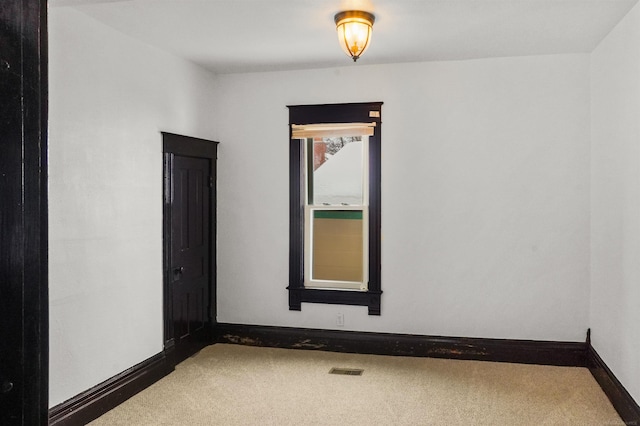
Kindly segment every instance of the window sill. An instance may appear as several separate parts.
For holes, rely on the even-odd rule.
[[[330,289],[304,288],[295,288],[291,286],[287,288],[289,292],[289,309],[301,311],[301,303],[317,303],[346,305],[367,306],[369,315],[380,315],[381,295],[383,291],[374,291],[370,290],[366,291],[358,290]]]

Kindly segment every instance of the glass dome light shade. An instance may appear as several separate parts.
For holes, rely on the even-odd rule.
[[[340,45],[347,55],[354,59],[354,63],[361,56],[368,47],[370,43],[372,32],[372,26],[375,19],[374,15],[367,12],[359,11],[347,11],[336,14],[334,18],[336,25]]]

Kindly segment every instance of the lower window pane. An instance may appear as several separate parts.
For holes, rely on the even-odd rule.
[[[363,282],[363,211],[351,210],[314,210],[312,225],[312,280],[319,280],[355,282]]]

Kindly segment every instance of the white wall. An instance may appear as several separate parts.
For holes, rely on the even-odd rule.
[[[589,56],[583,54],[373,66],[353,65],[335,69],[219,76],[218,132],[220,139],[218,218],[218,319],[222,322],[336,329],[335,313],[345,313],[345,328],[350,330],[496,338],[584,341],[588,323],[589,289]],[[383,101],[382,118],[382,282],[382,316],[368,316],[366,308],[311,304],[303,304],[301,312],[288,311],[288,111],[285,105]]]
[[[211,110],[216,86],[214,77],[204,70],[127,37],[72,9],[54,7],[49,10],[50,76],[50,187],[49,191],[50,231],[50,406],[55,405],[162,351],[162,157],[161,130],[208,138],[214,137],[215,120]]]
[[[640,6],[636,5],[595,50],[591,56],[592,125],[591,222],[591,311],[592,344],[608,366],[636,400],[640,401],[640,277]]]

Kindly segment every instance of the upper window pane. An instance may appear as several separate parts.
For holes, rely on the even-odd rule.
[[[364,205],[363,178],[363,157],[364,153],[363,144],[363,136],[344,136],[307,139],[308,164],[308,193],[310,205]]]

